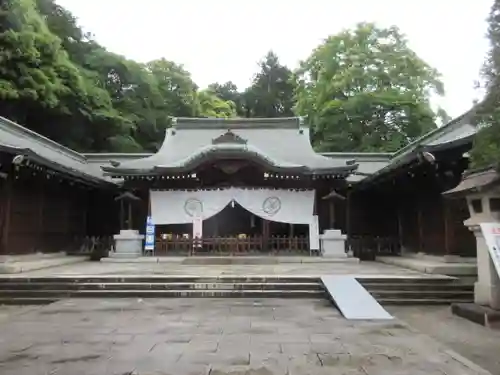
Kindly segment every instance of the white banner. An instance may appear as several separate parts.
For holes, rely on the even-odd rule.
[[[319,250],[320,248],[319,227],[319,222],[318,217],[317,215],[313,215],[311,222],[309,226],[309,237],[310,249],[313,250]]]
[[[488,248],[491,258],[496,270],[499,277],[500,277],[500,223],[481,223],[480,226]]]
[[[150,190],[151,206],[151,213],[154,224],[179,224],[192,223],[194,217],[198,216],[205,220],[215,215],[224,209],[230,202],[234,200],[247,210],[255,215],[267,220],[293,224],[303,224],[310,225],[313,214],[314,200],[314,190],[301,191],[299,190],[226,188],[228,189],[191,191],[158,191]]]
[[[215,215],[224,209],[233,199],[231,190],[225,189],[221,190],[211,190],[189,191],[182,190],[162,191],[150,190],[151,208],[151,213],[152,219],[155,225],[164,224],[183,224],[192,223],[194,218],[198,216],[205,220]]]
[[[233,192],[234,200],[247,210],[257,216],[270,221],[294,224],[310,224],[313,213],[314,205],[314,191],[310,190],[304,191],[279,189],[275,190],[269,189],[246,189],[232,188]]]

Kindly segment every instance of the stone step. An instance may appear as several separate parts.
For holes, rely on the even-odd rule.
[[[29,297],[25,298],[21,297],[22,298],[14,297],[15,298],[10,297],[4,298],[5,297],[0,297],[0,306],[5,305],[45,305],[57,302],[58,298],[45,298],[35,297],[31,298]]]
[[[474,293],[469,291],[427,291],[391,290],[384,290],[370,291],[369,289],[369,293],[376,299],[393,298],[402,298],[421,299],[438,298],[451,299],[460,298],[473,300]]]
[[[359,283],[363,285],[382,284],[421,284],[444,285],[461,285],[465,284],[467,285],[470,283],[465,283],[459,279],[447,277],[373,277],[358,277],[356,278]]]
[[[281,283],[320,283],[320,278],[312,276],[241,276],[200,277],[198,276],[159,276],[155,275],[151,276],[125,276],[111,275],[109,276],[68,276],[46,277],[24,277],[20,276],[10,277],[0,277],[0,285],[7,283],[37,283],[41,282],[46,283],[177,283],[198,283],[202,284],[217,283],[264,283],[268,282]]]
[[[144,282],[140,283],[120,282],[83,283],[41,282],[23,283],[11,282],[0,283],[0,293],[4,290],[82,290],[180,290],[323,290],[323,286],[318,282],[301,283],[293,282],[256,282],[228,283],[224,282],[204,283],[176,282],[160,283]]]
[[[380,298],[376,300],[383,306],[386,305],[446,305],[450,305],[454,303],[470,303],[470,299],[462,299],[432,298],[423,299],[407,298]]]
[[[447,284],[439,283],[435,284],[429,283],[424,284],[422,283],[406,283],[402,284],[392,283],[366,283],[362,285],[368,290],[401,290],[428,291],[439,291],[454,290],[469,291],[473,291],[474,288],[472,284]]]
[[[39,298],[46,299],[79,298],[177,298],[181,297],[200,298],[326,298],[326,293],[322,290],[194,290],[189,290],[77,290],[73,291],[69,290],[4,290],[0,292],[0,299]]]

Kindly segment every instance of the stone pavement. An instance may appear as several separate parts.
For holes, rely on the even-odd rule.
[[[402,276],[433,277],[422,273],[394,266],[375,262],[347,263],[296,263],[262,264],[196,265],[184,264],[180,262],[164,263],[116,263],[94,262],[87,262],[33,271],[11,276],[16,277],[36,276],[81,275],[186,275],[199,276],[248,275],[309,275],[318,277],[322,275],[338,275],[349,274],[355,276],[369,275],[386,276]]]
[[[400,321],[380,322],[350,322],[342,318],[336,309],[327,301],[322,300],[248,299],[188,299],[138,300],[133,299],[105,300],[64,300],[47,306],[12,312],[0,322],[0,375],[66,374],[71,375],[139,374],[144,375],[162,374],[177,375],[189,374],[232,375],[320,375],[324,374],[375,375],[461,375],[483,374],[487,373],[428,336],[413,330]]]
[[[500,330],[493,330],[459,317],[453,315],[449,306],[389,306],[385,308],[395,316],[401,319],[420,331],[429,335],[433,338],[448,346],[453,350],[464,356],[488,370],[494,375],[500,375]]]

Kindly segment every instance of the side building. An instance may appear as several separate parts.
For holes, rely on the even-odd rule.
[[[117,184],[110,179],[104,177],[98,165],[90,165],[84,156],[4,118],[0,119],[0,254],[26,254],[38,252],[57,252],[65,250],[74,250],[83,245],[85,237],[95,237],[110,236],[118,230],[118,219],[113,198],[118,188]]]

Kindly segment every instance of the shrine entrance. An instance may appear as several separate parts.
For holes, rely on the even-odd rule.
[[[311,213],[300,219],[300,213],[295,206],[300,206],[300,198],[296,197],[294,204],[295,215],[290,221],[303,221],[298,224],[274,221],[263,218],[264,214],[256,215],[248,210],[231,198],[229,203],[220,211],[207,201],[210,194],[206,195],[201,192],[194,193],[190,191],[190,195],[196,194],[196,198],[191,197],[184,200],[189,203],[198,202],[195,206],[187,206],[187,210],[199,210],[201,214],[205,205],[200,202],[206,202],[208,212],[218,212],[202,221],[202,236],[196,239],[193,233],[193,224],[156,224],[156,247],[155,255],[261,255],[265,254],[274,255],[307,255],[311,254],[309,243],[309,224],[303,223],[310,220],[309,216],[312,216],[312,203],[310,209]],[[267,189],[275,200],[275,204],[291,205],[291,201],[287,202],[286,197],[278,198],[280,191]],[[312,200],[302,192],[304,209],[308,207],[307,200]],[[262,205],[250,205],[254,212]],[[152,205],[162,204],[154,197]],[[219,203],[223,202],[220,197],[214,200]],[[262,188],[261,190],[254,199],[262,195]],[[221,196],[232,191],[220,192]],[[269,206],[268,211],[274,208]],[[177,203],[183,201],[176,199]],[[269,211],[271,215],[276,213]]]

